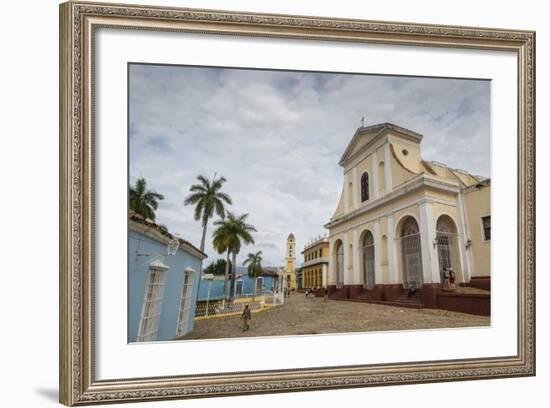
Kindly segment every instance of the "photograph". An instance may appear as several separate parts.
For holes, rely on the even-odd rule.
[[[58,290],[58,310],[59,401],[67,406],[108,403],[247,396],[257,405],[259,394],[293,395],[307,391],[340,394],[371,386],[382,404],[401,384],[408,390],[400,402],[411,404],[428,384],[445,399],[450,389],[473,380],[533,377],[537,371],[536,290],[536,41],[538,24],[503,17],[488,6],[463,18],[443,8],[439,21],[431,8],[409,8],[409,14],[383,3],[352,13],[342,5],[323,10],[316,1],[309,7],[276,8],[193,5],[104,4],[77,0],[59,4],[59,191]]]
[[[128,62],[127,67],[128,178],[127,341],[131,343],[279,336],[320,335],[385,331],[430,330],[491,326],[491,79],[383,75],[365,73],[305,71]]]

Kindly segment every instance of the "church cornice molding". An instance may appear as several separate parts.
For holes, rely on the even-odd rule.
[[[379,220],[384,217],[393,217],[395,213],[409,208],[415,206],[420,206],[428,204],[440,204],[452,207],[457,207],[457,202],[433,197],[422,197],[407,202],[392,209],[372,216],[359,222],[355,222],[354,224],[349,224],[342,228],[336,231],[328,237],[330,242],[334,237],[361,227],[365,225]]]
[[[433,177],[424,173],[421,173],[396,189],[391,192],[369,202],[363,204],[359,207],[336,218],[325,224],[325,228],[329,229],[369,212],[400,198],[409,193],[421,188],[430,189],[447,192],[453,194],[457,194],[461,191],[458,183],[453,182]]]

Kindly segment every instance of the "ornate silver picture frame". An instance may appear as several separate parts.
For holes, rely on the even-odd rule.
[[[514,377],[535,375],[535,33],[531,31],[463,27],[296,16],[243,13],[239,12],[77,2],[68,2],[60,6],[60,278],[60,350],[60,402],[68,406],[96,403],[123,402],[315,390],[446,381]],[[248,371],[168,376],[98,379],[96,359],[96,257],[95,208],[96,191],[102,187],[96,183],[95,61],[96,31],[103,29],[230,35],[240,38],[253,37],[381,44],[387,46],[428,46],[454,50],[469,49],[513,52],[517,60],[517,192],[517,265],[510,265],[510,273],[517,274],[517,352],[512,355],[496,355],[491,357],[379,364],[364,364]]]

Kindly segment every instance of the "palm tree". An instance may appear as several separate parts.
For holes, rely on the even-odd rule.
[[[256,295],[257,287],[257,278],[263,269],[261,264],[262,260],[262,251],[259,251],[255,253],[249,253],[247,259],[243,262],[243,266],[248,266],[248,276],[254,279],[254,296]]]
[[[139,178],[136,182],[135,186],[130,186],[130,209],[131,209],[145,218],[155,221],[155,211],[158,207],[158,200],[163,200],[164,196],[163,195],[147,189],[147,184],[145,178]]]
[[[236,257],[240,250],[243,243],[246,245],[255,243],[251,233],[257,231],[253,225],[247,223],[248,214],[243,214],[239,216],[235,215],[228,211],[226,219],[218,220],[213,224],[218,227],[214,232],[213,246],[217,249],[219,253],[227,252],[227,261],[231,253],[232,259],[231,265],[232,269],[231,276],[231,285],[229,291],[229,298],[232,300],[233,296],[236,272]],[[224,292],[227,299],[227,283],[229,271],[229,262],[227,262],[226,273],[224,287]]]
[[[216,250],[221,254],[226,252],[225,276],[224,279],[224,298],[227,298],[227,286],[229,275],[229,268],[232,268],[230,260],[230,248],[229,241],[230,231],[229,226],[226,222],[229,220],[221,221],[223,220],[219,220],[214,223],[214,225],[218,225],[218,228],[214,231],[213,240],[213,245]]]
[[[262,260],[262,251],[259,251],[255,253],[249,253],[247,259],[243,262],[243,266],[248,266],[248,273],[251,278],[257,277],[263,268],[261,264]]]
[[[223,177],[216,179],[215,174],[212,181],[201,175],[196,176],[200,183],[192,185],[190,189],[191,194],[185,198],[184,205],[195,205],[195,211],[194,216],[195,220],[201,221],[203,230],[200,248],[204,252],[205,241],[208,222],[215,212],[220,218],[225,219],[225,210],[224,203],[229,204],[233,204],[230,196],[225,193],[220,191],[226,179]]]

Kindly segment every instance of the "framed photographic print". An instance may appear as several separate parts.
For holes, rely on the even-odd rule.
[[[535,166],[535,32],[525,31],[129,5],[70,2],[60,5],[60,401],[66,405],[123,402],[535,375]]]

